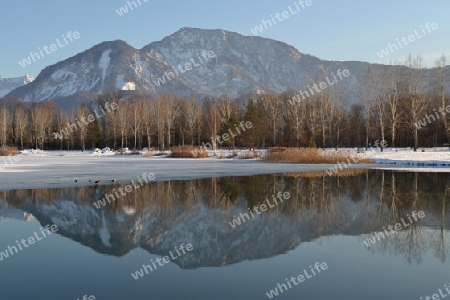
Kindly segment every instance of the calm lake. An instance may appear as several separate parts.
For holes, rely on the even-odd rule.
[[[366,299],[418,299],[445,291],[450,282],[449,254],[450,246],[450,177],[448,173],[423,173],[355,170],[338,177],[329,177],[322,172],[215,178],[184,181],[171,181],[150,183],[117,198],[109,204],[96,208],[94,202],[126,185],[97,186],[78,188],[19,190],[0,192],[0,299],[81,299],[86,295],[102,300],[185,299],[207,300],[258,299]],[[315,267],[316,263],[326,263],[327,268]],[[54,233],[44,229],[56,224]]]

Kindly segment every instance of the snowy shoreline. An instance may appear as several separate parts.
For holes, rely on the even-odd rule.
[[[336,165],[332,164],[303,164],[269,163],[256,159],[220,159],[216,157],[204,159],[182,159],[159,157],[146,158],[141,155],[125,155],[103,154],[72,151],[26,152],[20,155],[20,160],[9,165],[0,172],[0,191],[18,189],[51,188],[86,186],[93,186],[95,181],[100,180],[100,185],[110,185],[114,179],[117,183],[127,183],[146,172],[155,173],[156,181],[183,180],[229,176],[244,176],[264,174],[317,171],[325,171]],[[355,169],[377,169],[422,172],[450,172],[450,149],[427,149],[423,152],[412,153],[408,148],[403,150],[387,149],[383,152],[370,153],[367,157],[375,160],[376,164],[356,164],[349,167]]]

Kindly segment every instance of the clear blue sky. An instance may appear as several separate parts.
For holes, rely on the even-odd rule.
[[[127,4],[126,0],[95,1],[91,0],[66,1],[50,0],[40,1],[28,0],[2,2],[2,14],[0,18],[0,32],[2,37],[0,63],[0,77],[15,77],[27,74],[35,76],[45,67],[81,52],[103,41],[121,39],[134,47],[139,49],[153,41],[157,41],[173,33],[182,27],[192,27],[210,29],[224,29],[246,35],[253,35],[250,29],[260,24],[262,19],[269,19],[269,15],[286,11],[290,5],[294,10],[296,0],[234,0],[218,1],[196,0],[189,1],[181,0],[164,1],[150,0],[140,0],[142,5],[120,17],[114,10]],[[423,55],[428,66],[432,66],[435,59],[443,53],[450,55],[450,0],[421,1],[417,0],[312,0],[312,5],[302,10],[258,35],[288,43],[303,52],[328,60],[355,60],[371,62],[388,62],[395,59],[403,59],[410,53]],[[78,31],[82,37],[24,68],[17,63],[27,57],[31,51],[36,52],[38,47],[48,46],[68,31]],[[436,22],[440,28],[391,54],[384,61],[378,57],[377,52],[386,47],[388,43],[395,43],[397,38],[411,34],[429,22]]]

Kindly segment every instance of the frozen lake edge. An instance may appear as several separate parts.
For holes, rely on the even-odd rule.
[[[19,161],[7,165],[0,173],[0,190],[71,187],[96,185],[92,182],[100,180],[102,185],[110,185],[114,179],[119,183],[129,183],[145,173],[154,173],[157,181],[182,180],[216,177],[233,176],[247,176],[252,175],[294,172],[323,171],[335,166],[334,164],[304,164],[270,163],[259,160],[225,159],[212,158],[204,159],[149,158],[138,155],[128,155],[124,156],[114,155],[66,155],[53,153],[47,156],[29,156],[21,155]],[[349,168],[376,169],[392,169],[405,171],[450,172],[450,168],[413,167],[413,166],[385,164],[356,164]]]

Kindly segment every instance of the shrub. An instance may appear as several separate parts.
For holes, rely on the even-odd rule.
[[[202,147],[195,147],[191,145],[187,145],[183,146],[177,146],[172,148],[172,152],[170,156],[170,157],[175,158],[206,158],[208,157],[208,153],[206,148]]]
[[[317,145],[314,139],[312,137],[309,142],[309,143],[308,147],[311,148],[317,148]]]
[[[19,153],[16,147],[1,147],[0,150],[0,156],[9,156],[18,155]]]
[[[269,150],[265,158],[267,161],[274,162],[302,163],[310,164],[327,163],[338,163],[347,161],[347,159],[355,158],[355,153],[348,151],[325,151],[321,149],[313,148],[296,148],[276,147]],[[359,158],[354,160],[356,164],[357,163],[372,163],[372,160]]]

